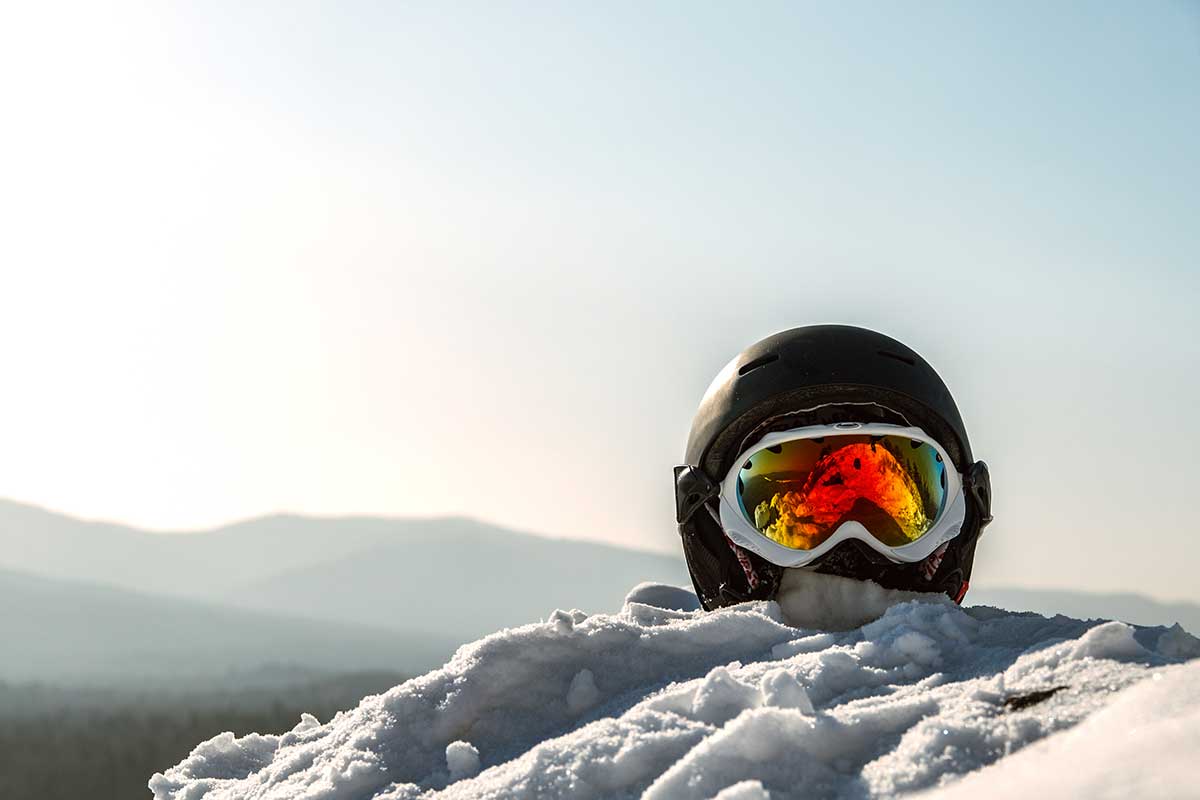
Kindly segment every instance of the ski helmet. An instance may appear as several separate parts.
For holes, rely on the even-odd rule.
[[[715,512],[721,482],[737,456],[769,432],[841,422],[876,422],[919,427],[943,446],[963,480],[967,512],[959,534],[923,563],[896,563],[856,539],[847,539],[817,560],[800,568],[876,582],[886,588],[945,593],[960,603],[969,582],[976,543],[984,526],[990,521],[991,491],[986,463],[974,461],[965,427],[949,390],[933,368],[915,351],[888,336],[864,328],[842,325],[812,325],[782,331],[749,346],[723,368],[705,392],[690,428],[683,465],[674,468],[677,520],[689,572],[702,605],[707,609],[775,596],[784,569],[730,543]]]

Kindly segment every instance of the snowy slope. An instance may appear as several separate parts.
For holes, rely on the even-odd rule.
[[[324,724],[307,715],[285,735],[219,736],[200,745],[180,764],[149,781],[156,799],[341,798],[345,800],[472,797],[679,798],[897,797],[932,789],[957,798],[973,780],[972,797],[1034,795],[1049,771],[1060,796],[1094,796],[1096,787],[1118,787],[1113,796],[1189,796],[1193,782],[1164,782],[1155,776],[1191,776],[1200,730],[1200,665],[1200,642],[1179,628],[1144,628],[957,606],[939,599],[867,598],[860,616],[876,620],[838,633],[788,625],[783,612],[798,602],[755,603],[711,613],[695,612],[695,596],[671,587],[643,584],[616,615],[555,611],[546,621],[501,631],[460,649],[447,665],[364,701]],[[1153,769],[1133,769],[1130,751],[1152,760]],[[956,779],[981,768],[985,771],[956,785]],[[988,771],[1003,777],[983,784]]]

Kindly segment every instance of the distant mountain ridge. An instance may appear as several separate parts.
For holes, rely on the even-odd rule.
[[[577,549],[575,557],[634,563],[647,572],[646,580],[687,580],[679,558],[592,542],[549,538],[458,516],[399,518],[358,515],[322,517],[287,514],[276,514],[233,523],[207,531],[161,534],[113,523],[86,521],[33,506],[0,499],[0,567],[51,577],[99,583],[139,591],[227,602],[231,593],[279,574],[309,569],[357,555],[379,546],[410,546],[411,550],[401,566],[420,564],[452,578],[456,563],[471,561],[473,551],[493,540],[509,544],[529,557],[541,543],[553,548]]]
[[[230,602],[249,608],[299,614],[321,620],[355,619],[371,625],[431,634],[452,629],[467,642],[502,628],[540,620],[557,608],[578,608],[590,613],[617,611],[629,589],[642,581],[682,584],[689,580],[682,560],[586,542],[535,538],[436,532],[414,534],[403,541],[389,542],[321,564],[282,572],[237,589]]]
[[[362,516],[324,517],[278,514],[237,522],[207,531],[161,534],[109,522],[86,521],[33,506],[0,499],[0,567],[52,577],[101,583],[123,588],[187,597],[207,597],[280,571],[311,566],[419,531],[465,532],[500,532],[505,535],[529,536],[462,517],[386,518]]]
[[[543,619],[555,608],[577,608],[590,613],[616,610],[630,587],[645,581],[677,585],[690,584],[682,558],[578,540],[545,538],[459,517],[411,519],[277,515],[244,521],[205,532],[158,534],[109,523],[83,521],[10,501],[0,501],[0,603],[9,614],[0,623],[0,678],[14,665],[40,663],[57,675],[72,663],[99,670],[134,669],[157,657],[173,669],[216,669],[213,653],[231,656],[226,662],[248,669],[289,660],[303,667],[332,663],[332,651],[343,651],[345,667],[409,669],[441,663],[457,646],[497,630]],[[1192,632],[1200,631],[1200,605],[1162,603],[1136,595],[973,587],[966,604],[1156,625],[1179,623]],[[122,661],[121,650],[94,646],[106,636],[142,658]]]
[[[88,522],[10,501],[0,501],[0,567],[55,579],[209,603],[220,606],[388,630],[418,641],[442,641],[444,657],[456,646],[501,628],[537,621],[558,607],[616,611],[629,588],[645,580],[680,584],[688,579],[681,559],[590,542],[550,539],[458,517],[401,519],[355,516],[327,518],[277,515],[244,521],[206,532],[157,534],[109,523]]]
[[[151,595],[111,587],[42,577],[0,569],[0,644],[0,680],[80,685],[147,685],[220,679],[222,686],[271,685],[313,672],[389,669],[412,675],[441,664],[458,641],[432,635],[403,635],[358,624],[324,622],[216,605],[200,601]]]
[[[1051,617],[1058,614],[1079,619],[1115,619],[1138,625],[1171,625],[1177,623],[1192,634],[1200,634],[1200,605],[1188,603],[1167,603],[1131,593],[1099,593],[1011,588],[972,588],[966,600],[966,605],[990,605],[1010,610],[1031,611]]]

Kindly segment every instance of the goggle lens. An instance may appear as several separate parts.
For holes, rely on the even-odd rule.
[[[842,434],[783,442],[754,452],[738,472],[737,489],[743,515],[761,534],[781,545],[796,550],[811,550],[826,542],[845,521],[857,521],[878,540],[891,548],[915,542],[933,527],[945,507],[947,488],[946,465],[935,447],[928,443],[895,435]]]

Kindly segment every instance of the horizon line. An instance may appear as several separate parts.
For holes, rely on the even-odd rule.
[[[406,515],[386,512],[306,512],[287,510],[276,510],[235,518],[230,521],[199,528],[156,528],[108,518],[91,516],[55,509],[39,503],[17,500],[7,496],[0,496],[0,503],[35,510],[45,514],[69,519],[79,523],[119,527],[155,536],[174,537],[210,534],[238,526],[275,518],[290,518],[327,521],[372,519],[393,522],[423,522],[459,520],[498,529],[504,532],[550,540],[581,542],[644,554],[667,556],[677,555],[683,561],[682,549],[677,553],[671,550],[643,548],[589,537],[573,536],[529,530],[490,520],[472,514],[457,512]]]

